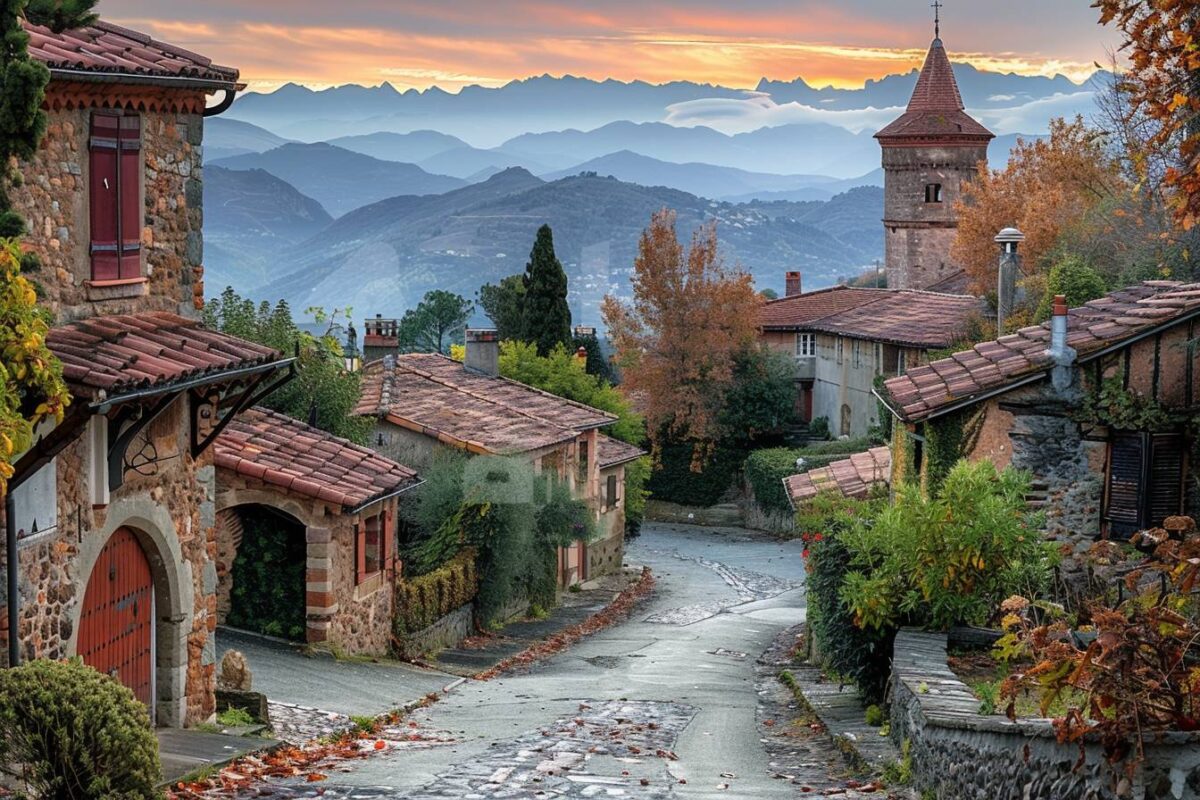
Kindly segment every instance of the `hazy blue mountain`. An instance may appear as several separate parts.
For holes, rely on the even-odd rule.
[[[335,217],[386,198],[401,195],[439,194],[462,186],[463,180],[447,176],[430,174],[416,165],[376,159],[325,143],[309,144],[292,143],[263,153],[254,153],[218,160],[213,164],[235,170],[262,169],[289,183],[303,193],[317,200]]]
[[[289,141],[269,131],[249,123],[217,115],[205,121],[204,157],[206,161],[213,161],[223,158],[250,153],[261,153],[287,144]]]
[[[865,173],[879,163],[879,146],[868,133],[855,134],[842,128],[821,123],[784,125],[731,136],[707,127],[679,127],[661,123],[616,122],[590,131],[572,129],[554,132],[524,134],[504,143],[499,149],[504,152],[559,165],[559,169],[570,169],[583,162],[621,151],[626,151],[673,163],[699,163],[771,174],[813,174],[847,178]]]
[[[206,283],[214,294],[229,284],[243,290],[251,289],[273,278],[272,269],[279,267],[278,255],[292,246],[312,237],[331,223],[332,218],[319,202],[301,193],[288,183],[261,169],[238,171],[210,165],[205,168],[204,194],[205,204]]]
[[[787,191],[797,193],[797,199],[827,200],[837,193],[826,189],[826,185],[836,184],[836,180],[827,176],[807,175],[783,175],[760,173],[701,163],[675,164],[625,150],[587,161],[570,169],[541,175],[549,181],[587,172],[649,186],[663,186],[718,200],[732,199],[747,200],[775,192]]]
[[[682,237],[702,222],[714,218],[728,259],[754,273],[760,286],[782,289],[784,271],[802,268],[809,286],[828,285],[841,276],[855,274],[882,255],[882,191],[877,188],[859,190],[827,202],[729,205],[665,187],[649,187],[598,176],[576,176],[546,183],[521,168],[507,169],[483,182],[437,196],[391,198],[345,215],[313,238],[279,257],[292,271],[256,291],[256,297],[288,299],[296,308],[314,304],[351,305],[361,314],[399,315],[431,288],[442,288],[472,297],[480,285],[523,270],[538,226],[548,222],[555,231],[556,249],[571,279],[571,302],[577,321],[599,324],[598,304],[605,294],[627,295],[637,241],[653,212],[665,206],[677,209]]]
[[[407,163],[419,163],[433,156],[452,150],[468,146],[464,141],[453,136],[431,130],[420,130],[407,133],[378,132],[366,135],[342,137],[331,139],[328,143],[341,148],[383,160]]]
[[[544,173],[550,168],[536,159],[495,150],[486,150],[464,146],[437,154],[421,161],[420,166],[428,171],[457,177],[470,180],[481,172],[492,174],[514,167],[519,167],[535,173]]]
[[[747,98],[747,90],[682,81],[656,85],[640,81],[592,80],[570,76],[556,78],[545,75],[511,82],[501,87],[468,86],[453,95],[439,88],[399,92],[388,84],[372,88],[351,85],[316,91],[290,83],[269,94],[249,93],[241,97],[227,113],[228,117],[253,123],[286,137],[307,142],[386,131],[407,132],[432,129],[458,137],[476,147],[490,148],[523,133],[596,128],[616,121],[649,122],[662,120],[669,106],[698,100]],[[915,81],[915,71],[868,82],[861,90],[815,89],[799,78],[790,82],[763,79],[757,88],[777,103],[797,102],[820,109],[839,110],[895,107],[906,104]],[[1004,108],[1083,89],[1065,78],[1032,77],[981,72],[965,64],[955,67],[969,108]],[[553,169],[570,166],[564,163],[548,165]],[[573,162],[603,154],[595,153]]]

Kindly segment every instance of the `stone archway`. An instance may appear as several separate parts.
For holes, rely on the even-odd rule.
[[[166,508],[145,498],[115,500],[107,509],[105,526],[85,537],[79,545],[77,580],[85,587],[115,533],[121,530],[129,530],[143,551],[150,570],[154,599],[153,648],[154,718],[157,725],[167,727],[183,727],[187,713],[188,635],[192,631],[195,612],[192,564],[183,557],[175,527]],[[75,605],[72,614],[72,633],[66,651],[75,654],[80,652],[80,633],[84,607],[81,601]]]
[[[306,612],[307,526],[293,516],[274,507],[260,504],[243,504],[217,511],[217,573],[216,602],[217,624],[253,633],[295,641],[306,640]]]

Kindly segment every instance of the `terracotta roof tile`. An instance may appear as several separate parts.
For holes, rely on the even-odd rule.
[[[598,463],[601,470],[627,463],[647,454],[644,450],[636,446],[599,433],[598,438]]]
[[[819,332],[922,348],[948,347],[966,335],[970,317],[980,309],[980,301],[972,296],[943,294],[938,292],[837,287],[833,289],[803,294],[766,303],[759,312],[759,326],[765,330],[799,330]]]
[[[217,467],[262,480],[268,484],[351,509],[357,508],[419,482],[414,471],[368,449],[315,428],[278,412],[256,407],[238,416],[218,437],[214,446],[214,460]],[[312,459],[308,454],[315,450],[325,454],[323,459]]]
[[[919,421],[946,407],[1047,372],[1053,364],[1046,353],[1050,338],[1049,323],[1022,329],[1016,333],[976,345],[973,349],[911,370],[906,374],[886,381],[885,392],[902,418],[908,421]],[[1200,308],[1200,285],[1165,281],[1151,281],[1119,290],[1079,308],[1071,309],[1068,318],[1068,342],[1081,361],[1121,341],[1164,325]]]
[[[158,41],[144,34],[102,20],[92,26],[56,33],[47,28],[24,23],[30,38],[29,51],[32,57],[54,69],[137,76],[144,78],[189,78],[202,82],[225,86],[235,84],[240,76],[238,70],[213,64],[208,58],[170,44]]]
[[[941,40],[936,38],[931,45],[906,112],[899,118],[877,133],[875,137],[884,141],[914,137],[923,138],[948,137],[958,139],[973,139],[985,142],[995,137],[990,131],[965,112],[951,63]]]
[[[93,399],[103,393],[109,397],[136,390],[168,386],[179,381],[280,361],[283,356],[273,349],[203,328],[201,322],[165,312],[147,313],[93,318],[52,329],[47,336],[47,344],[63,364],[64,377],[75,396]]]
[[[828,466],[811,470],[806,473],[789,477],[784,480],[785,486],[793,507],[796,508],[825,491],[835,491],[847,498],[865,498],[875,486],[888,484],[890,480],[891,459],[890,448],[883,446],[865,452],[852,455],[847,459],[834,462]]]
[[[526,452],[571,440],[584,430],[607,426],[617,421],[615,416],[511,380],[469,372],[459,363],[437,354],[408,354],[396,356],[392,370],[386,370],[387,360],[370,363],[364,370],[363,395],[354,413],[380,417],[469,449],[499,454]]]

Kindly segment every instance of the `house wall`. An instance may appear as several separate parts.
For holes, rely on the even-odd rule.
[[[600,483],[602,487],[606,486],[609,476],[616,476],[618,487],[618,502],[614,505],[610,506],[605,503],[606,498],[602,494],[598,506],[598,535],[597,540],[588,544],[588,567],[587,574],[589,579],[619,571],[623,561],[625,526],[625,465],[620,465],[612,468],[600,470]]]
[[[897,364],[876,365],[875,342],[842,337],[843,356],[841,365],[837,359],[838,336],[820,334],[817,339],[813,408],[813,418],[826,417],[829,421],[831,433],[835,436],[861,437],[867,435],[871,426],[879,423],[879,403],[873,392],[875,379],[883,370],[894,375]],[[883,348],[904,358],[907,366],[913,366],[923,361],[924,353],[920,350]],[[843,430],[842,421],[843,406],[850,407],[850,427]],[[855,366],[853,351],[855,341],[859,342],[861,357],[860,365]]]
[[[797,367],[797,380],[812,380],[815,376],[815,358],[796,358],[796,332],[762,331],[759,335],[760,342],[766,345],[771,351],[782,353],[794,359]]]
[[[42,258],[43,270],[34,276],[45,291],[41,303],[53,312],[56,325],[96,315],[152,311],[169,311],[193,317],[196,313],[194,302],[203,298],[202,181],[202,157],[203,115],[190,113],[142,112],[143,163],[142,188],[145,210],[141,235],[143,284],[103,288],[90,286],[89,191],[89,144],[91,107],[49,111],[49,126],[42,146],[31,160],[20,165],[25,184],[12,194],[14,209],[27,218],[31,229],[24,243]]]

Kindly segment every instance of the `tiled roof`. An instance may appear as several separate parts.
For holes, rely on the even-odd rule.
[[[238,81],[239,74],[237,69],[215,65],[206,57],[154,39],[141,33],[102,20],[91,26],[56,34],[47,28],[24,23],[30,38],[29,51],[32,57],[44,63],[53,70],[67,70],[93,73],[135,76],[143,78],[188,78],[203,83],[230,86]]]
[[[885,396],[892,409],[904,420],[917,421],[1029,379],[1036,379],[1051,368],[1052,360],[1046,352],[1050,342],[1050,327],[1047,323],[1022,329],[1014,334],[977,345],[972,349],[912,370],[885,383]],[[1200,284],[1185,284],[1169,281],[1150,281],[1112,293],[1068,312],[1068,342],[1081,361],[1125,340],[1172,323],[1185,316],[1200,311]]]
[[[767,330],[802,330],[807,324],[832,314],[852,309],[879,300],[879,290],[838,286],[769,301],[760,307],[758,315],[758,325]]]
[[[797,330],[814,331],[914,347],[946,347],[961,339],[967,331],[969,317],[979,309],[979,299],[970,296],[921,291],[853,288],[842,288],[800,295],[768,303],[759,314],[760,325],[767,330]]]
[[[645,451],[634,445],[600,434],[598,438],[598,464],[601,469],[611,468],[635,460],[640,457],[646,455]]]
[[[784,482],[792,506],[796,508],[825,491],[835,491],[847,498],[862,498],[867,496],[873,487],[888,483],[890,479],[891,459],[890,448],[883,446],[834,462],[828,466],[811,470],[806,473],[785,478]]]
[[[151,312],[142,314],[98,317],[51,329],[46,343],[62,363],[66,381],[76,396],[92,399],[103,394],[108,397],[142,389],[165,388],[182,381],[280,361],[281,354],[270,348],[206,329],[197,321],[166,312]]]
[[[905,113],[876,134],[877,139],[890,139],[912,137],[926,138],[943,136],[977,138],[988,141],[995,136],[981,124],[966,113],[947,53],[940,39],[934,39]]]
[[[966,271],[960,269],[939,281],[923,288],[927,291],[949,294],[956,294],[965,295],[970,293],[971,279]]]
[[[394,369],[385,369],[390,359],[373,362],[364,370],[363,395],[354,413],[381,417],[458,446],[498,454],[525,452],[571,440],[584,430],[606,426],[616,421],[615,416],[516,382],[467,371],[462,364],[437,354],[407,354],[394,357]]]
[[[418,483],[417,475],[413,470],[347,440],[339,438],[275,411],[257,407],[240,414],[218,437],[214,446],[214,460],[217,467],[351,510],[359,508]]]

